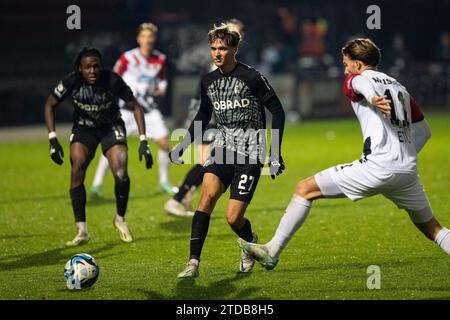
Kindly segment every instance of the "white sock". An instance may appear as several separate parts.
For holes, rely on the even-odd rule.
[[[86,222],[76,222],[76,226],[77,228],[78,234],[87,234],[87,226]]]
[[[450,230],[444,227],[439,231],[434,241],[448,254],[450,255]]]
[[[104,178],[106,172],[109,166],[107,158],[102,154],[99,161],[96,171],[94,179],[92,186],[99,187],[102,185]]]
[[[311,207],[311,202],[298,195],[294,194],[291,201],[288,206],[281,220],[274,236],[267,244],[270,256],[278,258],[282,251],[287,245],[289,241],[295,233],[305,221],[308,215],[309,211]]]
[[[168,156],[168,152],[160,149],[158,151],[158,158],[159,176],[160,184],[164,184],[168,182],[169,164],[170,161]]]

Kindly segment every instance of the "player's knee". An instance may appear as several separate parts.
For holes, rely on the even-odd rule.
[[[116,181],[123,181],[128,179],[128,176],[126,168],[118,168],[114,170],[113,169],[113,174]]]
[[[166,152],[170,152],[170,145],[167,137],[165,137],[157,141],[159,148],[160,149]]]
[[[213,209],[220,195],[215,192],[207,191],[202,191],[201,199],[200,200],[199,205],[199,209],[202,211],[209,211]]]
[[[307,181],[306,179],[297,183],[295,191],[296,194],[302,197],[306,197],[309,192],[309,186]]]
[[[71,172],[72,176],[77,176],[84,175],[86,168],[84,164],[84,161],[74,160],[71,161],[72,165],[71,168]]]

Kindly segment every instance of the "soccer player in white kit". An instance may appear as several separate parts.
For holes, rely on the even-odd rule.
[[[417,155],[431,135],[429,128],[420,109],[405,88],[393,78],[376,70],[381,57],[380,50],[370,39],[355,39],[348,42],[342,50],[346,78],[344,84],[344,93],[349,99],[361,126],[364,142],[364,150],[361,158],[351,163],[332,167],[299,182],[291,201],[286,210],[272,239],[264,245],[249,243],[241,239],[238,240],[238,245],[257,260],[264,267],[269,270],[273,269],[278,262],[280,254],[295,233],[305,221],[314,200],[321,198],[338,198],[347,197],[354,201],[381,194],[392,201],[401,209],[405,209],[412,221],[423,234],[442,248],[446,253],[450,255],[450,230],[441,226],[434,216],[426,195],[418,177],[417,166]]]
[[[162,114],[158,109],[154,98],[164,96],[166,92],[167,85],[166,70],[166,56],[162,53],[154,48],[157,36],[158,29],[153,23],[142,23],[137,30],[137,41],[140,47],[124,52],[114,66],[114,71],[119,74],[132,90],[134,95],[139,103],[144,109],[146,126],[146,135],[155,141],[159,148],[158,153],[159,180],[161,190],[172,195],[178,190],[171,185],[168,178],[170,161],[167,154],[170,150],[170,146],[168,138],[168,130],[163,120]],[[99,162],[91,189],[91,195],[100,196],[100,189],[106,172],[108,168],[108,160],[102,155]],[[125,125],[128,136],[139,133],[133,117],[133,112],[122,107],[121,112]]]

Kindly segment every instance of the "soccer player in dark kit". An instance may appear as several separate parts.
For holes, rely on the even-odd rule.
[[[199,264],[202,248],[208,232],[210,217],[216,203],[229,186],[230,196],[226,213],[227,222],[238,236],[250,242],[256,242],[257,238],[248,219],[244,217],[246,209],[252,198],[262,170],[266,152],[265,133],[265,106],[272,114],[272,143],[269,161],[269,169],[273,179],[285,169],[280,151],[285,119],[283,108],[276,94],[265,78],[258,71],[236,60],[236,55],[241,38],[239,32],[225,24],[214,28],[208,34],[212,60],[218,68],[202,77],[200,108],[181,143],[171,151],[170,158],[175,163],[182,163],[181,156],[190,144],[202,134],[214,113],[217,128],[211,156],[204,165],[204,175],[200,200],[192,222],[190,245],[190,257],[186,267],[177,277],[182,278],[190,278],[199,276]],[[254,260],[242,250],[240,265],[240,272],[249,272],[253,268]]]
[[[131,90],[119,76],[111,71],[102,69],[102,56],[96,48],[85,48],[77,54],[74,64],[74,70],[65,77],[54,89],[45,104],[45,120],[49,134],[51,160],[62,166],[64,154],[62,147],[58,141],[55,130],[54,108],[63,100],[68,97],[73,101],[74,112],[72,133],[70,137],[70,160],[71,166],[70,195],[77,229],[77,233],[74,239],[66,243],[67,246],[76,246],[88,242],[90,238],[87,230],[85,209],[86,203],[86,193],[84,184],[85,174],[90,162],[94,157],[98,144],[101,144],[103,153],[107,158],[115,179],[115,191],[117,212],[113,224],[118,231],[122,242],[132,242],[133,238],[125,220],[130,185],[130,181],[127,171],[127,162],[128,158],[126,132],[118,105],[119,98],[125,101],[127,108],[133,111],[138,127],[140,136],[139,159],[145,158],[146,168],[150,169],[153,162],[145,134],[145,122],[142,108],[136,101]]]

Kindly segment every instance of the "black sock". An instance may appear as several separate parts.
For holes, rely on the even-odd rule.
[[[200,261],[200,257],[203,245],[207,235],[209,226],[210,218],[210,214],[200,211],[196,211],[193,217],[192,224],[191,232],[190,249],[190,259],[196,259]]]
[[[198,164],[197,164],[188,172],[182,184],[179,189],[179,192],[172,197],[179,202],[181,202],[185,196],[192,186],[199,186],[202,182],[204,173],[204,169],[202,165]]]
[[[246,220],[243,227],[241,229],[237,230],[232,226],[231,226],[233,230],[239,237],[248,242],[252,242],[253,240],[253,235],[250,221],[247,218]]]
[[[125,177],[121,179],[119,178],[118,177],[115,181],[115,192],[116,202],[117,214],[123,217],[125,215],[127,207],[129,193],[130,187],[130,180],[128,176]]]
[[[75,222],[85,222],[86,220],[86,214],[85,210],[86,202],[86,193],[85,189],[84,184],[81,184],[81,185],[74,188],[70,189],[70,195],[72,203],[72,206],[75,218]]]

